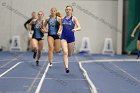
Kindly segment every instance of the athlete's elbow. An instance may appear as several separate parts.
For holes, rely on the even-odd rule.
[[[82,28],[80,26],[78,30],[81,31]]]

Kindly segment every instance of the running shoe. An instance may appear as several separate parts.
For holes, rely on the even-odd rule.
[[[36,61],[36,66],[39,66],[39,61]]]
[[[67,74],[68,72],[69,74],[69,69],[68,68],[65,69]]]
[[[52,67],[53,66],[52,63],[49,63],[49,67]]]

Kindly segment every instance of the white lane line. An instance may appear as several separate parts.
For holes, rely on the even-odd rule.
[[[44,80],[49,68],[49,64],[48,64],[44,73],[39,83],[35,92],[36,93],[40,93],[40,90],[42,86]]]
[[[82,72],[83,70],[83,74],[86,80],[89,85],[89,86],[91,93],[98,93],[96,88],[92,81],[89,77],[86,70],[83,68],[82,63],[83,62],[78,62],[78,57],[75,56],[75,58],[77,61],[81,70]]]
[[[2,77],[0,78],[7,79],[32,79],[30,80],[34,79],[38,79],[38,80],[42,78],[40,78],[28,77]],[[75,80],[76,82],[76,80],[81,81],[87,80],[85,79],[63,79],[51,78],[45,78],[45,80],[62,80],[71,81]]]
[[[70,81],[74,81],[72,80],[77,81],[83,81],[87,79],[63,79],[51,78],[44,78],[47,80],[57,80]]]
[[[28,77],[2,77],[0,78],[7,79],[42,79],[40,78]]]
[[[15,59],[12,59],[8,62],[5,64],[1,66],[0,67],[1,68],[5,67],[7,65],[12,62],[16,60],[18,58],[13,58]]]
[[[83,74],[89,84],[91,92],[94,93],[98,93],[96,87],[95,86],[89,77],[86,70],[84,69],[81,62],[79,62],[79,66],[80,68],[83,72]]]
[[[0,59],[0,61],[11,61],[16,59],[14,58],[12,59]]]
[[[5,72],[0,75],[0,78],[13,69],[20,64],[24,62],[19,62],[13,66],[9,69],[5,71]]]
[[[44,61],[43,65],[40,70],[37,74],[33,81],[28,89],[26,93],[31,93],[31,91],[36,81],[41,73],[41,72],[45,66],[45,62]],[[41,78],[40,77],[40,79],[41,79]]]
[[[121,71],[123,72],[132,78],[139,83],[140,83],[140,80],[136,78],[129,73],[123,69],[116,65],[111,62],[108,63],[110,63]]]
[[[63,61],[59,61],[59,62],[54,61],[51,63],[60,64],[58,63],[63,63]],[[69,61],[69,63],[76,63],[73,61]],[[46,62],[46,60],[45,60],[41,60],[39,61]],[[34,62],[32,61],[25,61],[28,62]]]
[[[133,61],[140,62],[140,60],[138,59],[104,59],[100,60],[92,60],[82,61],[78,63],[82,66],[81,64],[84,63],[88,63],[101,62],[106,62],[110,63],[123,72],[132,78],[139,83],[140,83],[140,80],[139,80],[126,71],[121,68],[113,63],[114,62],[125,62],[123,61],[128,62],[132,62]]]
[[[135,61],[140,62],[140,60],[138,59],[103,59],[99,60],[91,60],[79,61],[83,63],[88,63],[101,62],[124,62],[122,61],[128,62]]]
[[[0,65],[0,69],[6,66],[12,62],[16,60],[22,56],[24,55],[22,53],[21,55],[16,57],[12,59],[8,62],[5,64],[1,66]]]

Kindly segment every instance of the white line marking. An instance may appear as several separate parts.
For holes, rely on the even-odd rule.
[[[36,93],[40,93],[40,90],[42,86],[44,80],[49,68],[49,64],[48,64],[44,73],[39,83],[35,92]]]
[[[40,71],[39,71],[31,84],[26,93],[31,93],[31,91],[36,81],[41,73],[41,72],[45,66],[45,62],[44,62],[42,67]],[[41,79],[41,78],[40,77],[40,79]]]
[[[7,79],[42,79],[40,78],[28,77],[2,77],[0,78]]]
[[[140,80],[139,80],[130,74],[129,73],[118,66],[114,64],[111,62],[110,63],[123,72],[135,80],[139,83],[140,83]]]
[[[82,63],[80,62],[79,61],[79,66],[80,68],[83,72],[84,77],[85,77],[88,82],[90,86],[90,89],[92,93],[98,93],[96,88],[92,81],[90,79],[88,75],[86,70],[82,67]]]
[[[83,71],[83,74],[85,78],[89,85],[91,93],[98,93],[96,87],[95,86],[89,77],[86,70],[83,68],[82,63],[83,62],[79,62],[78,64],[79,64],[80,69]],[[75,56],[75,57],[77,61],[78,63],[78,58]]]
[[[140,59],[101,59],[101,60],[84,60],[84,61],[80,61],[80,62],[82,62],[82,63],[93,63],[93,61],[95,62],[104,62],[105,61],[105,62],[108,61],[109,62],[109,61],[118,61],[118,62],[126,61],[126,62],[129,62],[129,61],[137,61],[137,62],[140,62]],[[53,61],[53,63],[63,63],[63,61],[59,61],[59,62]],[[29,60],[25,62],[34,62],[34,60]],[[76,63],[74,61],[69,61],[69,63]],[[40,60],[41,62],[46,62],[46,60]],[[79,61],[77,60],[77,61]],[[77,59],[77,58],[76,58]]]
[[[139,80],[130,74],[126,71],[121,68],[113,63],[114,62],[125,62],[123,61],[128,62],[135,61],[139,62],[140,60],[136,59],[104,59],[100,60],[90,60],[84,61],[80,61],[79,64],[85,63],[89,63],[100,62],[107,62],[113,65],[120,70],[132,78],[139,83],[140,83],[140,80]]]
[[[53,80],[61,80],[65,81],[63,80],[68,81],[74,81],[72,80],[77,81],[83,81],[87,79],[63,79],[51,78],[46,78],[44,79]]]
[[[0,67],[1,68],[5,67],[7,65],[12,62],[16,60],[16,58],[15,58],[11,60],[5,64],[1,66]]]
[[[140,60],[136,59],[103,59],[99,60],[91,60],[79,61],[83,63],[87,63],[100,62],[113,62],[111,61],[116,62],[121,62],[125,61],[128,62],[135,61],[140,62]]]
[[[5,72],[0,75],[0,78],[10,71],[11,70],[13,69],[20,64],[24,62],[19,62],[13,66],[9,69],[5,71]]]
[[[28,77],[2,77],[0,78],[7,79],[42,79],[40,78]],[[44,78],[47,80],[67,80],[65,81],[77,80],[82,81],[87,79],[63,79],[51,78]]]
[[[58,63],[63,63],[63,61],[59,61],[59,62],[54,61],[51,63],[60,64]],[[40,62],[46,62],[46,60],[40,60]],[[73,61],[69,61],[69,63],[76,63]],[[28,62],[34,62],[34,60],[32,61],[25,61]]]
[[[11,61],[16,59],[14,58],[12,59],[0,59],[0,61]]]
[[[1,68],[5,67],[7,65],[16,60],[20,57],[23,56],[22,53],[21,55],[16,57],[12,59],[8,62],[5,64],[1,66],[0,67]]]

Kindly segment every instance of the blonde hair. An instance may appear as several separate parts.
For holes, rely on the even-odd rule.
[[[61,13],[58,11],[57,10],[56,16],[61,17],[62,17]]]
[[[54,7],[49,10],[52,11],[53,9],[56,10],[56,17],[57,15],[57,9]],[[51,15],[48,16],[51,17]]]
[[[53,10],[53,9],[57,11],[58,10],[54,7],[50,9]]]

